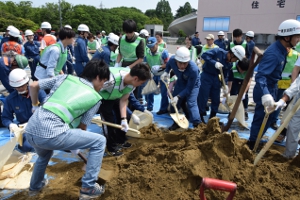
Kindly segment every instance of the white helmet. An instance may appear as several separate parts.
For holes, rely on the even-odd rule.
[[[15,27],[13,25],[9,25],[6,30],[8,31],[13,27]]]
[[[119,36],[116,35],[112,33],[110,33],[108,38],[108,42],[109,41],[115,45],[119,45]]]
[[[106,32],[103,30],[100,32],[105,34]]]
[[[300,34],[300,23],[299,21],[292,19],[288,19],[290,20],[286,20],[282,22],[279,26],[278,31],[278,36],[289,36],[293,35]]]
[[[73,28],[69,25],[65,25],[64,28],[68,28],[71,29]]]
[[[41,25],[41,29],[51,29],[52,28],[50,23],[48,22],[42,22]]]
[[[246,34],[246,36],[250,37],[254,37],[254,32],[252,31],[248,31]]]
[[[224,32],[223,31],[219,31],[217,35],[220,36],[224,36]]]
[[[147,37],[149,37],[149,33],[146,29],[142,29],[140,32],[140,34],[143,34]]]
[[[30,30],[26,30],[25,32],[25,36],[30,36],[35,34]]]
[[[188,49],[185,47],[181,47],[177,49],[175,55],[175,59],[180,62],[189,62],[190,60],[190,53],[189,49]]]
[[[10,36],[15,37],[19,37],[20,35],[20,31],[15,27],[11,27],[8,33]]]
[[[25,70],[18,68],[13,70],[12,70],[9,75],[9,84],[10,86],[15,88],[18,87],[22,86],[29,82],[29,78]]]
[[[235,45],[235,46],[231,48],[231,50],[236,57],[240,60],[243,60],[241,59],[245,58],[245,48],[244,50],[243,46],[239,45]]]
[[[90,32],[89,31],[89,27],[88,26],[84,24],[81,24],[79,25],[77,30],[80,31]]]

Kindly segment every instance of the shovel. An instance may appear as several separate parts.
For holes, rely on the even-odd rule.
[[[222,87],[225,88],[226,86],[226,85],[223,72],[222,67],[220,67],[219,71],[220,69],[220,71],[222,82]],[[224,104],[227,110],[230,111],[229,105],[228,104],[228,100],[229,98],[228,93],[225,93],[225,97],[226,99],[225,104]]]
[[[189,122],[186,118],[184,114],[179,114],[177,107],[175,103],[172,103],[172,107],[173,106],[175,110],[175,114],[173,113],[169,114],[176,123],[179,126],[184,129],[187,129],[189,126]],[[172,102],[173,98],[173,97],[169,89],[169,85],[163,80],[162,80],[166,86],[169,96]]]
[[[133,137],[140,138],[141,136],[140,131],[137,130],[132,128],[129,128],[126,134],[127,135]],[[124,128],[120,125],[112,123],[99,120],[100,123],[101,121],[101,123],[106,125],[109,126],[120,129]]]
[[[289,122],[290,120],[293,116],[298,110],[300,105],[300,100],[299,98],[295,104],[294,104],[293,108],[289,114],[287,116],[284,121],[273,135],[266,144],[256,157],[254,161],[254,165],[256,165],[262,157],[268,150],[275,141],[278,136],[286,126]]]
[[[131,114],[135,114],[135,115],[140,118],[140,123],[141,124],[137,125],[134,123],[132,117],[129,122],[129,127],[132,129],[136,130],[140,130],[140,129],[149,125],[153,123],[153,116],[144,112],[139,111],[137,110],[133,110],[135,111]],[[136,134],[136,133],[129,130],[128,131],[126,135],[129,136],[137,138],[140,138],[144,136],[141,134]]]
[[[253,152],[256,152],[257,149],[262,136],[263,132],[265,128],[265,126],[268,120],[270,114],[274,112],[275,110],[274,106],[273,108],[270,109],[272,110],[268,110],[268,107],[264,107],[265,113],[265,115],[263,121],[259,130],[259,132],[256,140],[255,145],[253,149]]]

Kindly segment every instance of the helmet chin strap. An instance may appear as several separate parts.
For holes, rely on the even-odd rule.
[[[27,89],[21,92],[18,92],[18,94],[26,94],[28,92]]]
[[[293,36],[289,36],[290,40],[288,41],[284,38],[283,38],[285,42],[289,44],[291,48],[294,47],[291,42]]]

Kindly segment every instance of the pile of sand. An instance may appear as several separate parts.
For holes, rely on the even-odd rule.
[[[208,177],[232,181],[239,185],[234,199],[248,200],[253,199],[265,200],[270,199],[284,199],[295,200],[300,198],[300,156],[289,162],[281,156],[282,149],[273,147],[256,167],[253,166],[253,155],[246,145],[246,141],[239,138],[236,132],[222,134],[216,117],[206,125],[200,125],[197,129],[178,132],[170,132],[159,129],[153,125],[141,131],[153,135],[148,139],[133,139],[134,147],[124,151],[125,155],[119,158],[108,157],[103,160],[104,173],[101,175],[109,179],[106,183],[106,192],[100,199],[115,200],[127,200],[180,199],[184,200],[199,199],[199,187],[203,177]],[[39,196],[30,198],[25,191],[10,198],[19,200],[32,199],[65,199],[78,199],[80,184],[80,179],[83,174],[81,169],[83,165],[80,161],[71,164],[61,163],[47,167],[47,175],[55,177]],[[225,199],[228,193],[211,190],[205,192],[207,198],[212,200]]]

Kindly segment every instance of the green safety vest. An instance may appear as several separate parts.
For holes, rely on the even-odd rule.
[[[219,48],[219,46],[214,44],[213,43],[211,47],[210,48],[207,44],[203,46],[200,54],[201,61],[202,65],[203,65],[205,61],[203,60],[201,56],[202,56],[202,54],[214,48]]]
[[[291,79],[290,76],[292,72],[296,62],[298,58],[299,53],[296,51],[292,49],[291,49],[287,56],[287,61],[281,76],[282,76],[283,81],[284,80],[289,80]]]
[[[196,62],[197,60],[197,51],[195,47],[193,46],[191,46],[190,50],[189,48],[190,52],[190,57],[192,61]]]
[[[116,62],[119,52],[118,48],[117,50],[116,48],[115,52],[111,51],[110,56],[110,66],[114,66]]]
[[[42,53],[41,56],[42,57],[46,51],[49,51],[50,47],[55,46],[57,46],[60,52],[60,55],[56,66],[54,70],[55,76],[57,76],[60,72],[65,64],[67,60],[68,51],[66,50],[63,54],[61,51],[61,45],[58,43],[56,43],[46,47]]]
[[[233,65],[232,70],[234,78],[237,79],[244,80],[246,76],[247,72],[248,71],[246,71],[242,73],[239,72],[236,65],[236,62],[234,62]]]
[[[109,69],[113,78],[114,84],[100,91],[100,95],[101,95],[103,99],[108,100],[112,100],[119,99],[123,96],[131,92],[135,88],[131,85],[128,85],[123,88],[123,90],[120,90],[120,88],[122,81],[121,71],[130,72],[130,70],[129,68],[119,67],[109,67]]]
[[[73,75],[68,75],[61,85],[58,88],[48,100],[44,103],[43,108],[48,110],[52,112],[58,116],[66,123],[72,128],[77,128],[80,122],[81,116],[85,113],[101,100],[103,98],[94,89],[80,81],[79,77],[71,76]]]
[[[156,65],[160,65],[164,64],[164,62],[161,57],[163,52],[165,49],[159,46],[158,47],[157,51],[154,55],[152,54],[150,49],[149,48],[146,52],[146,56],[147,62],[150,67],[151,69],[152,67],[152,66]]]
[[[88,41],[88,48],[91,50],[96,50],[97,45],[97,41],[95,40],[92,42]]]
[[[247,41],[246,43],[245,39],[241,45],[244,49],[246,49]],[[234,47],[235,46],[234,42],[230,42],[230,49]]]
[[[102,37],[101,39],[101,43],[102,45],[106,45],[108,42],[106,35],[105,37]]]
[[[120,47],[120,52],[122,55],[124,61],[131,62],[136,61],[138,59],[136,53],[136,49],[142,39],[142,38],[138,36],[136,40],[134,42],[130,43],[125,40],[126,35],[123,35],[121,39],[119,49]]]
[[[295,47],[295,50],[300,53],[300,43],[299,41]]]
[[[166,44],[167,43],[163,42],[157,45],[161,47],[164,48],[165,48]]]

